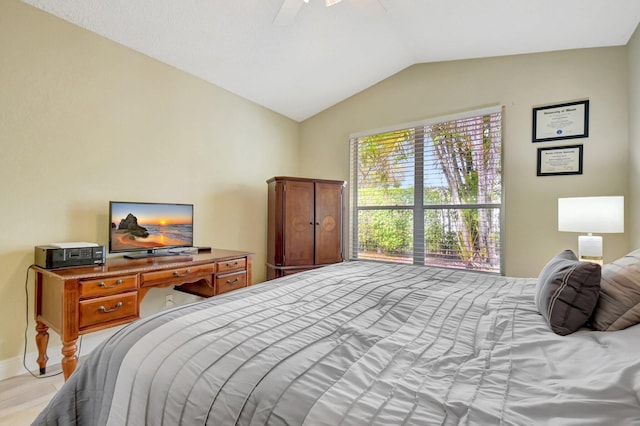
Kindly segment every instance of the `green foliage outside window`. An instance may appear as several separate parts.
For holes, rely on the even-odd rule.
[[[415,167],[417,155],[421,155],[425,178],[422,191],[424,210],[424,255],[426,264],[431,258],[457,267],[493,271],[499,270],[500,260],[499,248],[500,242],[501,168],[500,113],[446,122],[421,128],[411,129],[358,138],[357,192],[358,251],[362,257],[388,257],[412,260],[415,238],[413,230],[414,223]]]

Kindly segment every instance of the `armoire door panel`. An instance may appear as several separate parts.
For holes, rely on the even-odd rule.
[[[328,183],[316,182],[315,187],[315,264],[325,264],[341,262],[342,260],[342,185]]]
[[[313,264],[314,260],[314,182],[286,181],[284,195],[284,264],[289,266]]]
[[[282,181],[268,181],[268,216],[269,218],[267,228],[267,264],[276,265],[282,265],[284,256],[283,249],[284,242],[283,239],[284,233],[283,204],[284,184]]]

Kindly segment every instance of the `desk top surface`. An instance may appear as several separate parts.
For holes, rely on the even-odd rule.
[[[102,265],[74,267],[55,269],[47,269],[36,266],[32,266],[33,269],[40,273],[51,275],[64,279],[76,279],[123,274],[128,273],[134,273],[192,266],[228,260],[241,257],[251,257],[253,253],[242,251],[219,249],[213,249],[209,252],[188,254],[180,254],[169,256],[152,257],[139,259],[129,259],[122,257],[115,257],[107,258],[106,263]]]

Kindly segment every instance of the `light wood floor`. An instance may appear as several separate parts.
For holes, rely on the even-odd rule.
[[[44,378],[35,378],[29,374],[24,375],[0,381],[0,426],[17,426],[30,425],[31,423],[48,403],[53,396],[64,382],[63,374],[59,374],[55,376]],[[50,372],[55,374],[55,371]]]

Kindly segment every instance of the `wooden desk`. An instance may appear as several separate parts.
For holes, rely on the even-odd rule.
[[[39,355],[37,360],[40,368],[40,374],[46,374],[47,357],[46,352],[49,338],[48,329],[56,331],[61,337],[63,344],[62,350],[63,358],[61,362],[65,381],[77,366],[77,338],[81,335],[132,322],[139,318],[140,302],[151,288],[174,286],[179,290],[205,297],[213,296],[251,284],[252,253],[237,251],[214,249],[209,253],[138,259],[112,258],[100,266],[77,267],[49,270],[33,266],[35,273],[35,298],[36,340]]]

